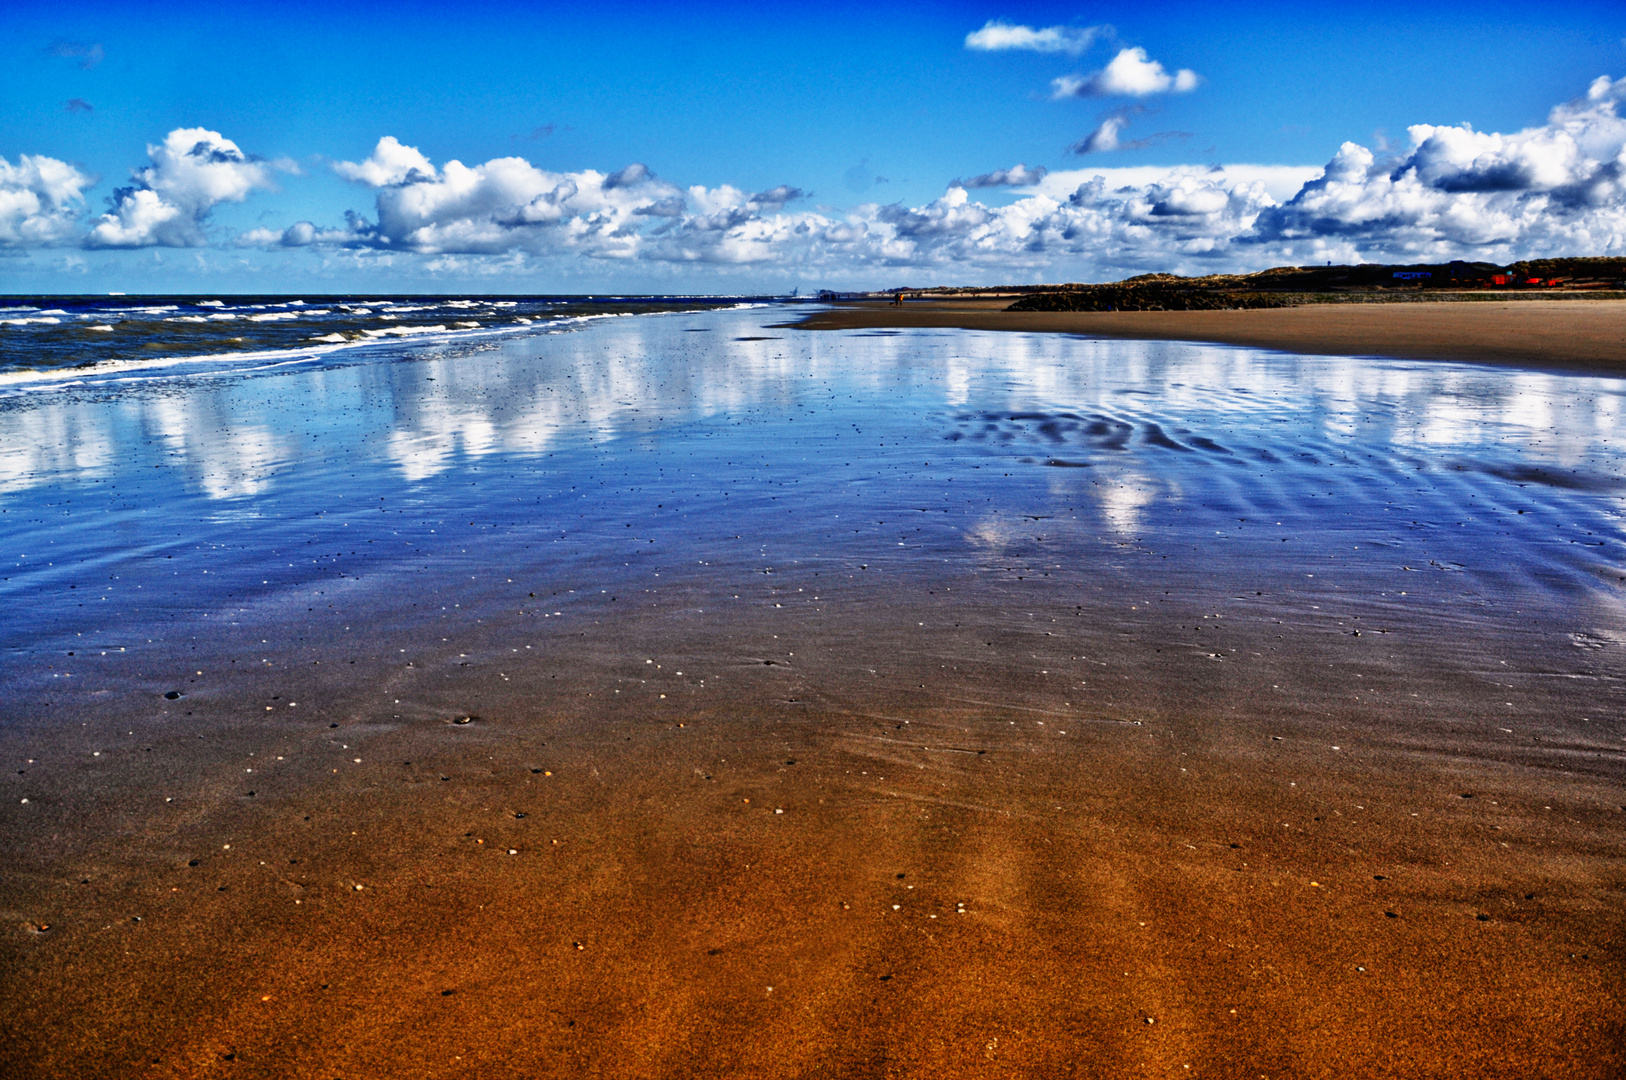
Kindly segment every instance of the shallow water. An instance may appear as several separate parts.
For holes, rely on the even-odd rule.
[[[815,333],[773,328],[780,312],[757,310],[596,321],[571,332],[334,355],[316,366],[60,388],[0,399],[0,515],[6,726],[21,734],[57,718],[136,709],[170,690],[213,691],[223,704],[289,692],[289,672],[333,672],[302,692],[352,716],[430,716],[446,709],[523,708],[492,695],[544,690],[565,670],[610,672],[603,694],[643,669],[619,652],[689,656],[807,657],[816,646],[847,666],[798,679],[786,699],[852,699],[854,671],[877,679],[873,691],[927,691],[934,673],[979,672],[1003,690],[966,700],[1085,710],[1107,719],[1266,708],[1378,724],[1444,685],[1452,715],[1533,726],[1596,751],[1619,740],[1626,575],[1626,385],[1606,379],[1363,358],[1310,358],[1241,348],[974,332]],[[390,672],[401,663],[446,669],[450,683],[404,691]]]
[[[526,625],[671,601],[820,609],[838,595],[870,609],[959,587],[964,604],[1001,603],[1010,594],[1112,619],[1115,634],[1133,633],[1152,605],[1248,599],[1341,633],[1383,635],[1419,626],[1485,640],[1543,632],[1530,646],[1562,658],[1613,655],[1623,643],[1620,592],[1626,580],[1626,385],[1622,381],[1449,364],[1288,355],[1231,347],[976,332],[812,333],[771,327],[781,313],[764,309],[615,319],[560,333],[369,354],[339,352],[298,368],[159,378],[132,385],[62,386],[0,400],[0,534],[7,565],[0,591],[12,676],[45,690],[91,658],[159,649],[330,642],[435,630],[451,650],[505,619]]]

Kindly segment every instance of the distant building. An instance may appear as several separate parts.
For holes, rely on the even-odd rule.
[[[1428,279],[1432,277],[1432,272],[1426,271],[1396,271],[1392,273],[1394,279],[1407,280]]]

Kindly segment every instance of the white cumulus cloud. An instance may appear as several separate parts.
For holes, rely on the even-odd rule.
[[[437,169],[416,148],[404,146],[394,136],[383,136],[368,159],[360,163],[341,162],[334,164],[334,171],[346,179],[378,187],[420,181],[435,181],[438,177]]]
[[[1069,151],[1081,156],[1099,152],[1139,149],[1174,138],[1187,138],[1191,133],[1178,131],[1167,131],[1157,132],[1140,139],[1126,140],[1121,137],[1123,131],[1135,117],[1146,112],[1146,106],[1134,105],[1117,109],[1104,117],[1095,129],[1083,139],[1069,147]]]
[[[1421,124],[1409,128],[1411,148],[1403,154],[1381,157],[1365,147],[1345,142],[1319,177],[1260,220],[1256,242],[1300,246],[1329,245],[1419,259],[1473,252],[1485,258],[1534,254],[1620,252],[1626,245],[1626,124],[1617,111],[1626,94],[1626,80],[1595,79],[1586,95],[1552,109],[1546,124],[1507,135],[1475,131],[1467,124],[1449,127]]]
[[[312,222],[302,220],[282,230],[257,228],[238,236],[238,243],[247,246],[274,247],[306,247],[319,244],[344,245],[352,241],[356,234],[349,229],[325,229],[315,226]]]
[[[844,211],[804,205],[802,192],[785,184],[760,193],[728,185],[677,188],[638,164],[613,172],[551,172],[520,158],[438,166],[395,140],[382,141],[368,162],[338,166],[343,174],[374,179],[377,223],[352,215],[343,228],[321,228],[309,222],[243,239],[282,247],[331,246],[424,253],[442,259],[586,259],[724,267],[865,281],[900,272],[950,280],[1030,278],[1104,278],[1153,270],[1198,273],[1310,262],[1474,258],[1498,260],[1557,253],[1626,253],[1626,126],[1618,114],[1626,83],[1600,79],[1583,97],[1554,109],[1545,124],[1513,134],[1483,133],[1466,126],[1416,125],[1409,151],[1387,156],[1347,143],[1325,167],[1262,165],[1090,168],[1047,172],[1023,164],[957,182],[925,205],[867,203]],[[1098,150],[1127,146],[1122,126],[1140,107],[1131,105],[1109,116],[1088,140]],[[999,186],[1021,187],[1020,199],[990,207],[969,192]]]
[[[234,142],[204,128],[182,128],[171,131],[161,144],[146,147],[151,164],[132,173],[134,184],[114,192],[111,211],[102,215],[89,232],[85,242],[91,247],[200,246],[207,242],[203,227],[211,209],[220,202],[242,202],[253,190],[271,187],[272,164],[247,157]]]
[[[284,229],[255,229],[238,242],[280,249],[344,249],[380,264],[421,255],[420,268],[448,274],[547,267],[569,274],[584,266],[666,265],[674,279],[694,268],[753,268],[758,275],[816,275],[828,281],[884,282],[906,273],[912,280],[1097,279],[1153,270],[1193,273],[1334,261],[1508,260],[1554,254],[1626,254],[1626,82],[1603,77],[1533,127],[1509,133],[1479,131],[1466,124],[1412,126],[1409,145],[1398,152],[1345,143],[1323,167],[1262,165],[1089,168],[1048,171],[1021,164],[955,182],[939,197],[921,204],[871,202],[843,209],[817,205],[798,187],[677,186],[638,163],[613,171],[552,171],[519,157],[436,164],[418,149],[386,136],[366,159],[334,166],[371,193],[372,207],[337,224],[300,220]],[[271,164],[250,159],[216,133],[184,128],[150,150],[151,161],[85,234],[78,213],[92,178],[59,160],[31,155],[0,164],[0,246],[12,248],[82,241],[94,247],[201,243],[209,209],[269,184]],[[1108,116],[1079,148],[1127,147],[1123,124],[1142,107],[1132,103]],[[1002,187],[1019,189],[1006,205],[990,206],[971,193]]]
[[[1204,165],[1091,167],[1052,171],[1037,185],[1036,192],[1064,202],[1081,183],[1100,177],[1108,190],[1138,189],[1181,177],[1201,178],[1226,187],[1258,182],[1274,202],[1280,203],[1292,198],[1304,185],[1322,175],[1323,167],[1311,165],[1284,166],[1278,165],[1232,164],[1228,165]]]
[[[45,246],[63,242],[75,237],[79,209],[84,204],[84,190],[96,181],[69,163],[45,156],[22,154],[15,165],[0,157],[0,246]]]
[[[965,47],[972,50],[983,51],[1023,50],[1044,53],[1065,53],[1076,56],[1087,50],[1097,38],[1113,33],[1110,26],[1069,27],[1059,26],[1036,28],[1024,25],[1015,25],[999,20],[990,20],[984,27],[967,35],[965,39]]]
[[[1108,152],[1120,149],[1119,134],[1129,122],[1129,117],[1122,115],[1112,115],[1104,119],[1089,135],[1069,148],[1074,154],[1083,155],[1099,152]]]
[[[543,254],[575,253],[604,258],[635,256],[644,222],[682,212],[683,191],[657,178],[645,165],[635,163],[610,174],[589,169],[569,174],[542,169],[519,157],[499,158],[471,167],[453,159],[438,169],[416,149],[388,136],[381,139],[368,159],[360,163],[340,162],[333,167],[341,175],[376,188],[376,225],[355,217],[348,231],[350,244],[431,253],[486,254],[517,250]],[[801,193],[787,189],[763,196],[791,198]]]
[[[957,186],[969,189],[976,189],[1009,186],[1031,186],[1042,180],[1047,174],[1047,169],[1042,166],[1029,167],[1022,163],[1006,169],[1002,169],[963,180],[955,180],[951,186]]]
[[[1149,59],[1145,50],[1139,47],[1123,48],[1102,70],[1086,76],[1068,75],[1052,80],[1052,98],[1057,99],[1076,97],[1143,97],[1156,94],[1189,92],[1198,86],[1199,78],[1191,69],[1181,69],[1173,73],[1168,72],[1160,62]]]

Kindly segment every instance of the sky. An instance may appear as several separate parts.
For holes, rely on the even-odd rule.
[[[0,40],[0,292],[606,292],[783,293],[816,289],[1109,280],[1150,270],[1194,274],[1308,264],[1626,253],[1626,5],[1582,2],[1535,5],[910,4],[433,5],[398,4],[11,4]]]

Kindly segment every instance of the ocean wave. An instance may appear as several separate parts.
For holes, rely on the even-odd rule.
[[[402,337],[438,333],[448,333],[448,328],[443,325],[433,325],[425,327],[392,327],[381,329],[370,329],[361,331],[369,337],[378,337],[391,336]]]
[[[565,333],[600,319],[758,305],[743,298],[657,297],[542,297],[519,300],[412,298],[290,300],[250,297],[229,306],[227,301],[164,297],[126,305],[98,298],[19,297],[0,313],[0,338],[6,342],[6,356],[0,360],[0,398],[63,389],[165,379],[243,375],[280,364],[382,362],[424,348],[480,335]]]
[[[400,358],[399,339],[392,341],[374,337],[333,341],[331,337],[298,348],[100,361],[68,368],[31,369],[0,372],[0,399],[28,393],[162,380],[249,375],[281,367],[320,361],[332,362],[336,353],[352,352],[361,360],[368,351],[377,352],[379,361]],[[464,340],[483,335],[513,333],[525,328],[507,327],[456,331],[441,327],[425,328],[392,328],[400,336],[413,335],[413,345]]]
[[[144,380],[237,373],[259,362],[271,359],[285,359],[293,354],[302,353],[313,357],[343,347],[335,345],[294,350],[224,353],[193,356],[106,360],[68,368],[31,369],[0,372],[0,398],[45,390],[55,390],[139,379]]]

